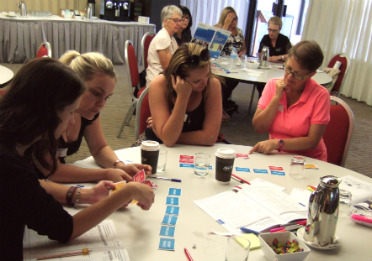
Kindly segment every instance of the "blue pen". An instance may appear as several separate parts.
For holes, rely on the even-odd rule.
[[[259,235],[259,232],[253,230],[243,227],[241,227],[240,230],[245,233],[252,233],[256,235]]]
[[[148,178],[154,178],[158,179],[167,180],[174,182],[182,182],[181,179],[176,179],[163,177],[151,176]]]

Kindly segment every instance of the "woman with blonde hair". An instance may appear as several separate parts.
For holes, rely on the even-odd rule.
[[[236,48],[239,57],[246,54],[245,39],[241,29],[237,27],[237,23],[238,19],[236,12],[233,8],[229,6],[224,8],[221,13],[219,21],[215,26],[215,27],[224,29],[230,31],[231,33],[224,47],[221,52],[221,55],[229,56],[234,48]],[[229,100],[229,98],[232,94],[233,91],[239,83],[239,80],[234,79],[225,77],[222,83],[222,91],[223,115],[223,119],[228,120],[231,114],[239,108],[234,102]]]
[[[168,146],[173,146],[177,143],[199,145],[213,145],[217,138],[220,128],[222,111],[220,83],[211,73],[210,57],[208,49],[194,43],[186,43],[181,45],[173,55],[168,67],[165,72],[154,78],[149,87],[149,102],[152,118],[152,128],[146,129],[146,137],[149,139],[156,139]]]
[[[94,52],[90,52],[82,54],[75,51],[67,51],[60,59],[61,62],[67,65],[78,74],[81,79],[85,84],[87,90],[84,92],[79,106],[74,113],[74,124],[70,124],[62,135],[59,140],[59,161],[57,165],[57,169],[54,174],[50,179],[59,182],[88,182],[104,180],[110,180],[116,182],[124,180],[131,181],[133,176],[143,168],[147,174],[151,173],[151,168],[149,165],[137,164],[126,164],[118,158],[105,139],[100,118],[100,112],[104,107],[107,101],[113,94],[116,84],[116,76],[112,62],[102,54]],[[75,153],[79,150],[83,137],[84,137],[90,151],[96,162],[103,169],[90,169],[82,168],[65,163],[65,157]],[[51,171],[40,166],[36,163],[37,168],[46,176]]]

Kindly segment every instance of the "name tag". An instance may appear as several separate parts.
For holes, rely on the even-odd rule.
[[[58,157],[66,157],[67,155],[67,150],[69,149],[65,148],[59,148],[58,151]]]

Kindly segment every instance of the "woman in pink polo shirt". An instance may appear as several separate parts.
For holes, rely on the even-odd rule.
[[[323,54],[319,45],[313,41],[301,41],[290,49],[288,55],[288,59],[284,65],[284,77],[279,79],[273,79],[268,82],[258,103],[258,107],[252,121],[252,123],[257,133],[262,133],[269,132],[269,139],[257,143],[250,152],[259,152],[267,154],[274,150],[289,152],[327,161],[327,150],[322,138],[325,129],[330,119],[330,99],[328,91],[311,78],[323,62]]]

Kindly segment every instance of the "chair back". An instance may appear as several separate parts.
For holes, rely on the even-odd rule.
[[[135,140],[138,140],[139,135],[145,131],[147,124],[146,122],[147,118],[151,116],[151,114],[149,104],[148,95],[149,87],[144,88],[146,89],[140,91],[138,94],[139,96],[138,101],[136,107],[136,111],[135,132]]]
[[[46,57],[52,57],[52,52],[50,43],[45,41],[46,42],[42,42],[36,54],[35,58]]]
[[[144,67],[145,70],[148,66],[147,60],[148,52],[149,47],[151,42],[155,36],[155,33],[151,32],[146,32],[143,36],[141,41],[142,59],[142,64]]]
[[[133,88],[137,88],[139,90],[140,86],[139,85],[139,71],[137,61],[137,59],[134,47],[131,41],[128,39],[125,43],[125,48],[124,52],[125,58],[125,65],[127,73],[127,77],[129,86],[129,92],[132,99],[136,99],[138,98],[134,96],[134,92]]]
[[[332,90],[330,91],[334,92],[339,93],[343,79],[345,76],[346,75],[349,64],[349,60],[346,56],[346,55],[342,53],[334,56],[330,61],[328,65],[329,68],[333,68],[335,64],[337,61],[341,63],[340,69],[339,67],[340,72],[336,81],[333,86]]]
[[[323,139],[327,148],[327,161],[330,163],[335,164],[340,166],[344,166],[346,159],[353,129],[354,121],[354,115],[351,109],[348,104],[339,98],[331,95],[331,102],[333,101],[337,104],[331,104],[330,113],[330,120],[323,135]]]

